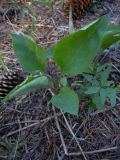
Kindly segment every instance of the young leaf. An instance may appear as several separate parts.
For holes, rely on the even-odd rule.
[[[101,107],[102,109],[105,105],[106,98],[107,96],[107,92],[106,88],[104,89],[105,88],[101,88],[100,91],[100,97]]]
[[[14,33],[10,34],[12,35],[13,45],[16,56],[24,69],[28,72],[32,73],[33,72],[38,71],[36,70],[43,71],[44,71],[46,67],[47,63],[47,56],[45,50],[40,46],[36,44],[32,38],[26,35]]]
[[[46,88],[52,86],[52,83],[49,78],[45,76],[37,77],[29,76],[31,77],[27,77],[27,78],[23,83],[19,85],[8,94],[3,101],[4,102],[9,100],[17,96],[24,94],[28,92],[37,90],[41,88],[41,89]]]
[[[109,67],[110,67],[110,64],[106,63],[102,65],[99,65],[96,70],[96,74],[100,74],[98,73],[104,70]]]
[[[92,82],[94,78],[94,76],[93,75],[82,73],[84,74],[82,74],[84,78],[88,81],[92,83]]]
[[[96,108],[96,105],[92,102],[90,102],[88,108],[88,113],[89,113],[93,112]]]
[[[82,29],[62,39],[56,46],[54,53],[54,59],[61,69],[64,75],[65,74],[72,76],[74,76],[83,72],[86,72],[87,70],[90,66],[93,60],[97,53],[100,49],[101,43],[105,33],[107,29],[108,17],[109,16],[104,16],[100,18],[100,19],[96,21],[91,25],[85,29],[84,30]]]
[[[94,94],[99,92],[100,91],[100,87],[96,86],[91,86],[93,87],[89,87],[87,91],[84,93],[89,95],[90,94]]]
[[[111,67],[109,64],[104,70],[100,72],[100,78],[101,84],[102,86],[106,86],[106,85],[108,81],[107,81],[110,73]]]
[[[96,86],[100,85],[99,84],[99,82],[95,79],[97,78],[92,75],[83,73],[84,74],[82,74],[85,79],[93,85]]]
[[[101,107],[101,103],[99,94],[94,94],[96,95],[92,95],[91,99],[92,97],[92,102],[95,104],[96,108],[100,109]]]
[[[66,87],[68,84],[67,79],[68,78],[64,77],[60,79],[60,85]]]
[[[67,87],[63,87],[60,91],[60,93],[52,98],[51,101],[51,103],[60,109],[62,109],[62,110],[71,114],[77,115],[78,114],[79,106],[79,100],[78,96],[74,91]]]
[[[113,107],[114,107],[116,103],[116,89],[112,88],[108,88],[107,91],[107,96],[110,100],[112,108]]]

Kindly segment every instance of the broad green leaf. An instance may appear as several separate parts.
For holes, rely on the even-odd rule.
[[[119,34],[120,32],[120,25],[116,25],[110,24],[108,27],[108,31],[112,33],[113,34]]]
[[[117,26],[109,26],[108,31],[105,35],[102,42],[101,48],[101,52],[108,48],[109,47],[113,45],[117,42],[120,41],[120,25],[115,25]]]
[[[74,91],[67,87],[63,87],[62,89],[61,87],[60,93],[52,98],[51,101],[52,104],[60,109],[62,109],[62,110],[71,114],[77,115],[78,114],[79,106],[79,100],[78,96]]]
[[[60,68],[63,74],[74,76],[83,72],[86,72],[90,66],[93,60],[97,53],[100,49],[101,43],[107,29],[108,25],[108,16],[104,16],[102,17],[96,21],[91,25],[84,29],[82,29],[62,39],[56,46],[54,53],[54,59]]]
[[[107,96],[110,100],[112,108],[113,107],[114,107],[116,103],[116,89],[112,88],[108,88],[107,91]]]
[[[88,94],[94,94],[99,92],[100,91],[100,87],[94,86],[90,87],[89,87],[85,93],[86,94],[90,95]]]
[[[44,76],[39,77],[35,77],[29,76],[31,77],[27,77],[27,78],[23,83],[19,85],[8,94],[3,101],[3,102],[11,99],[15,97],[26,93],[31,91],[35,91],[41,88],[41,89],[46,88],[52,86],[52,83],[48,77]]]
[[[34,40],[30,37],[26,35],[22,34],[12,33],[11,36],[12,34],[13,45],[16,56],[17,57],[19,61],[22,66],[26,71],[31,73],[37,71],[37,70],[42,71],[44,71],[46,67],[47,63],[47,56],[45,50],[40,46],[36,44]]]

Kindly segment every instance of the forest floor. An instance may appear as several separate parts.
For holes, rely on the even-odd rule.
[[[68,114],[64,114],[60,111],[51,107],[47,103],[47,90],[41,90],[36,92],[27,94],[16,98],[9,102],[0,106],[0,160],[8,159],[13,160],[62,160],[120,160],[120,97],[118,94],[116,107],[112,109],[108,109],[105,111],[98,111],[91,113],[87,113],[84,111],[78,116],[72,116]],[[17,15],[11,16],[4,20],[0,20],[0,52],[5,57],[5,61],[9,69],[18,69],[22,73],[26,75],[20,66],[14,54],[12,44],[11,38],[8,33],[18,31],[30,34],[35,36],[37,43],[45,47],[50,46],[69,33],[68,22],[64,19],[62,2],[58,0],[55,0],[53,9],[47,6],[38,5],[34,8],[37,16],[35,24],[35,29],[33,32],[31,18],[26,14],[26,15],[23,21],[17,20]],[[99,7],[87,11],[79,20],[75,22],[75,29],[79,29],[89,23],[101,16],[107,13],[111,13],[111,24],[120,24],[120,0],[101,0],[99,3]],[[108,49],[104,57],[104,61],[108,58],[110,58],[113,65],[113,78],[117,77],[117,82],[120,82],[120,44],[112,48]],[[6,154],[2,159],[1,154]],[[8,4],[4,7],[9,7]],[[2,9],[2,2],[0,6]]]

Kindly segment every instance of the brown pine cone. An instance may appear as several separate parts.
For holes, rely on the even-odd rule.
[[[2,99],[13,89],[25,79],[20,75],[18,71],[10,71],[12,70],[5,72],[4,74],[0,76],[0,99]]]
[[[64,13],[65,17],[68,17],[69,15],[70,6],[72,9],[73,19],[77,20],[78,19],[79,19],[83,12],[84,13],[86,11],[91,4],[92,2],[92,0],[68,0],[65,5],[64,9]]]

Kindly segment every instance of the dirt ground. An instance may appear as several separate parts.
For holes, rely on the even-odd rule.
[[[62,112],[48,105],[47,92],[46,90],[39,90],[39,91],[18,97],[11,101],[0,106],[0,160],[8,159],[9,160],[120,160],[120,95],[117,96],[117,103],[115,108],[104,111],[97,111],[89,114],[84,111],[78,116],[72,116]],[[47,47],[59,41],[60,38],[68,34],[69,29],[67,20],[65,22],[63,11],[63,6],[62,2],[58,0],[54,0],[54,8],[41,5],[37,5],[34,9],[37,15],[35,25],[35,29],[33,32],[31,19],[27,13],[23,21],[20,21],[17,17],[17,12],[13,17],[3,18],[3,14],[0,18],[0,53],[4,55],[7,65],[9,69],[18,69],[20,73],[26,75],[20,66],[13,53],[12,42],[9,33],[13,31],[21,31],[35,36],[37,43],[41,44],[42,46]],[[110,13],[111,17],[111,24],[120,24],[120,0],[102,0],[98,3],[94,4],[94,8],[89,9],[86,13],[82,15],[80,19],[75,22],[75,27],[76,29],[80,28],[106,13]],[[115,82],[120,83],[120,45],[118,45],[107,50],[103,57],[104,61],[108,58],[110,58],[113,65],[111,76]],[[0,1],[0,7],[4,8],[8,7],[8,3],[4,6]],[[6,155],[1,157],[2,152]],[[53,72],[52,68],[49,69]]]

